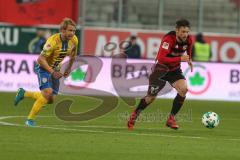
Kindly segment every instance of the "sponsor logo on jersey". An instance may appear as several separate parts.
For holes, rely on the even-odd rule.
[[[188,46],[186,45],[184,45],[183,48],[183,50],[186,50]]]
[[[180,56],[184,53],[176,53],[172,52],[171,55],[174,56]]]

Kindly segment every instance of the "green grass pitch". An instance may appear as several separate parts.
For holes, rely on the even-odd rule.
[[[180,130],[172,130],[164,126],[166,114],[170,111],[172,100],[166,99],[158,99],[146,109],[136,125],[134,131],[128,131],[126,127],[126,121],[127,115],[133,110],[125,103],[119,99],[118,107],[113,111],[101,117],[85,122],[67,122],[57,118],[54,111],[55,105],[48,105],[41,111],[37,120],[37,127],[31,128],[24,126],[24,122],[33,102],[31,99],[25,99],[16,107],[12,106],[15,93],[0,93],[0,159],[5,160],[27,159],[36,160],[50,160],[54,159],[63,160],[97,160],[101,159],[106,160],[145,160],[143,159],[152,160],[192,160],[215,159],[219,160],[234,159],[240,159],[240,106],[238,102],[200,101],[193,101],[187,100],[179,114],[178,120],[180,126]],[[90,98],[78,96],[60,96],[55,100],[58,102],[66,98],[71,99],[75,101],[71,108],[72,113],[83,112],[92,109],[98,105],[101,101]],[[220,118],[220,123],[218,127],[213,129],[207,129],[201,123],[201,116],[208,111],[213,111],[219,114]]]

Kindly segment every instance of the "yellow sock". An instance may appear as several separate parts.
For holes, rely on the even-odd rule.
[[[33,92],[25,91],[24,97],[29,97],[34,99],[38,99],[41,95],[41,92]]]
[[[38,97],[36,101],[35,101],[31,110],[28,116],[28,119],[35,119],[36,116],[44,105],[46,105],[48,101],[47,102],[47,98],[46,100],[42,95],[41,93],[40,97]]]

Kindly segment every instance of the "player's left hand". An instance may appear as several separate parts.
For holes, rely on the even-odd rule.
[[[189,61],[188,64],[191,70],[192,73],[193,71],[193,66],[192,61]]]
[[[63,75],[66,79],[69,75],[71,71],[72,70],[66,70]]]
[[[56,79],[60,79],[62,77],[62,73],[58,71],[54,71],[52,74],[52,76]]]

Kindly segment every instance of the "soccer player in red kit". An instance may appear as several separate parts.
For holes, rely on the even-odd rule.
[[[182,106],[186,96],[187,90],[187,85],[185,77],[182,73],[181,66],[181,62],[188,62],[192,72],[193,68],[191,58],[192,40],[189,35],[190,29],[190,25],[189,20],[181,19],[176,22],[176,27],[175,31],[171,31],[164,36],[161,42],[161,44],[156,58],[156,62],[153,68],[152,67],[152,72],[149,78],[149,85],[147,95],[141,99],[137,107],[132,113],[128,121],[128,129],[133,129],[136,120],[139,115],[147,106],[153,102],[159,92],[165,85],[168,80],[172,87],[176,89],[177,94],[173,101],[172,109],[170,113],[167,121],[165,126],[175,129],[179,128],[174,117],[179,111]]]

